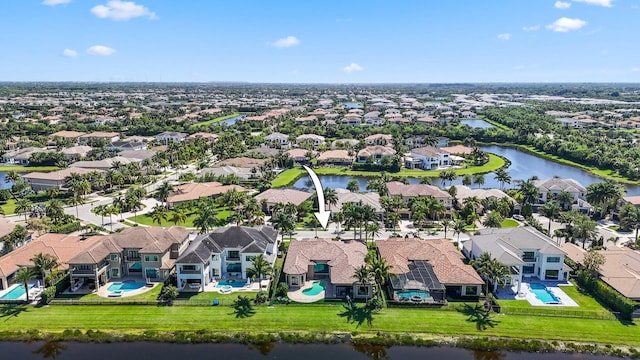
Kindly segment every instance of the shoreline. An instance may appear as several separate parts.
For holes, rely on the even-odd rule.
[[[138,332],[123,332],[113,331],[68,329],[60,333],[46,332],[33,329],[25,331],[0,331],[0,341],[33,341],[99,343],[152,342],[159,343],[192,344],[212,343],[219,344],[329,344],[344,344],[391,347],[395,346],[446,347],[483,351],[506,351],[535,353],[546,352],[580,353],[635,358],[640,358],[640,348],[626,345],[570,341],[510,338],[511,337],[438,335],[434,334],[405,332],[398,333],[388,332],[365,333],[360,335],[358,331],[348,332],[293,332],[289,331],[275,332],[222,332],[203,330],[175,331],[160,331],[150,330]]]

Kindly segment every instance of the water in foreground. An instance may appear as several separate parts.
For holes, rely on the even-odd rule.
[[[98,360],[129,359],[134,358],[138,360],[181,359],[186,357],[194,359],[208,359],[214,357],[222,359],[265,359],[300,360],[324,360],[330,357],[343,360],[370,359],[427,359],[432,358],[462,360],[489,359],[511,360],[520,359],[528,360],[541,359],[545,360],[604,359],[615,359],[609,356],[596,356],[583,354],[549,353],[486,352],[444,347],[430,347],[396,346],[392,347],[342,344],[272,344],[252,345],[230,344],[180,344],[141,342],[116,343],[36,342],[29,343],[15,342],[0,342],[0,354],[8,355],[12,359],[31,359],[50,358],[76,360],[87,359]]]

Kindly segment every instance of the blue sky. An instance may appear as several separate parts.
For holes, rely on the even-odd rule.
[[[403,0],[295,1],[236,0],[230,1],[196,0],[1,0],[0,5],[0,39],[3,46],[0,58],[0,81],[185,81],[189,82],[232,81],[291,83],[519,82],[640,82],[640,49],[637,38],[640,33],[640,0]]]

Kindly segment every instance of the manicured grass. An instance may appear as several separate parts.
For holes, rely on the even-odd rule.
[[[131,222],[149,226],[158,226],[157,222],[154,222],[150,215],[151,214],[142,214],[125,219]],[[176,224],[180,226],[190,227],[194,227],[193,222],[198,215],[196,208],[192,212],[188,212],[189,215],[186,218],[185,222]],[[235,212],[224,207],[216,209],[216,214],[217,218],[222,219],[226,219]],[[172,222],[168,220],[163,220],[160,226],[167,227],[177,225]]]
[[[226,306],[187,307],[179,306],[168,307],[154,306],[107,305],[99,306],[68,306],[28,307],[22,312],[10,312],[8,307],[0,324],[0,331],[36,329],[45,332],[61,332],[67,329],[96,329],[129,333],[140,333],[146,330],[161,330],[170,331],[200,329],[221,332],[232,332],[237,331],[266,333],[275,331],[332,332],[354,332],[374,334],[379,331],[395,333],[425,333],[448,335],[474,335],[606,343],[639,346],[638,323],[625,325],[617,321],[536,316],[506,315],[495,315],[498,325],[483,332],[476,330],[475,324],[467,321],[467,316],[453,310],[390,308],[373,315],[371,326],[350,322],[343,316],[345,309],[341,303],[309,306],[299,305],[294,306],[278,305],[272,307],[260,306],[255,308],[255,315],[238,319],[232,307]]]
[[[198,127],[207,126],[211,124],[215,123],[232,118],[237,116],[241,114],[239,112],[235,112],[235,113],[228,115],[215,118],[214,119],[192,125],[194,127]]]
[[[501,224],[502,229],[503,228],[518,227],[520,224],[516,221],[512,219],[504,219]]]
[[[38,172],[49,172],[53,171],[60,170],[60,167],[54,166],[36,166],[14,165],[0,165],[0,172],[4,172],[15,171],[19,173]]]
[[[494,154],[489,154],[489,161],[485,164],[481,166],[471,166],[457,169],[453,169],[458,176],[470,174],[479,174],[488,173],[503,167],[506,163],[504,159]],[[319,175],[351,176],[372,177],[380,176],[380,172],[366,171],[356,171],[346,167],[334,167],[328,168],[323,167],[314,169],[315,173]],[[294,168],[283,171],[271,183],[271,187],[283,187],[292,185],[298,179],[306,175],[306,171],[301,168]],[[431,170],[427,171],[418,169],[410,169],[402,168],[399,172],[387,174],[392,177],[432,177],[437,178],[440,174],[441,170]]]
[[[16,206],[15,201],[14,199],[8,199],[6,203],[1,205],[0,206],[2,209],[4,214],[6,215],[10,215],[15,214],[15,210]]]

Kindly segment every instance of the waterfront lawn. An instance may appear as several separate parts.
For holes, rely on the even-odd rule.
[[[514,338],[607,343],[640,346],[640,337],[638,333],[638,322],[626,324],[613,320],[580,319],[549,316],[495,315],[496,327],[479,333],[474,323],[467,321],[467,316],[457,311],[430,309],[387,308],[373,315],[371,326],[350,321],[343,303],[321,306],[297,306],[277,305],[272,307],[262,306],[255,307],[255,314],[245,318],[237,318],[230,306],[176,306],[170,307],[121,305],[83,306],[65,306],[27,307],[21,312],[12,312],[11,305],[3,305],[2,312],[11,316],[4,316],[0,324],[0,331],[37,329],[43,332],[59,333],[67,329],[95,329],[139,334],[147,330],[169,331],[192,330],[205,330],[217,332],[255,332],[266,333],[282,331],[319,332],[356,332],[373,335],[378,332],[453,335],[497,336]]]
[[[202,122],[192,125],[192,127],[199,127],[211,125],[211,124],[226,120],[240,115],[239,111],[229,115],[219,117],[206,121]]]
[[[520,224],[516,221],[512,219],[504,219],[501,224],[501,228],[505,228],[518,227]]]
[[[0,172],[4,172],[15,171],[19,173],[38,172],[50,172],[60,170],[60,167],[54,166],[36,166],[14,165],[0,165]]]
[[[158,226],[157,222],[154,222],[149,213],[147,214],[141,214],[125,219],[131,222],[149,226]],[[187,216],[185,222],[176,224],[179,226],[194,227],[193,222],[197,218],[198,214],[197,210],[198,209],[194,208],[187,212]],[[216,211],[216,217],[221,220],[225,220],[235,212],[230,210],[226,207],[220,207],[215,209]],[[177,225],[167,219],[162,221],[160,226],[167,227]],[[170,211],[169,214],[170,217]]]
[[[494,154],[489,154],[489,161],[485,164],[481,166],[471,166],[460,168],[452,168],[458,176],[470,174],[482,174],[491,172],[500,168],[506,164],[504,159]],[[380,175],[380,172],[351,170],[349,167],[322,167],[314,169],[314,172],[319,175],[353,176],[370,177],[376,177]],[[275,188],[280,187],[291,186],[297,180],[307,174],[303,168],[294,168],[285,170],[281,173],[272,181],[271,186]],[[391,173],[386,173],[391,177],[439,177],[441,170],[426,170],[402,168],[399,172]]]

